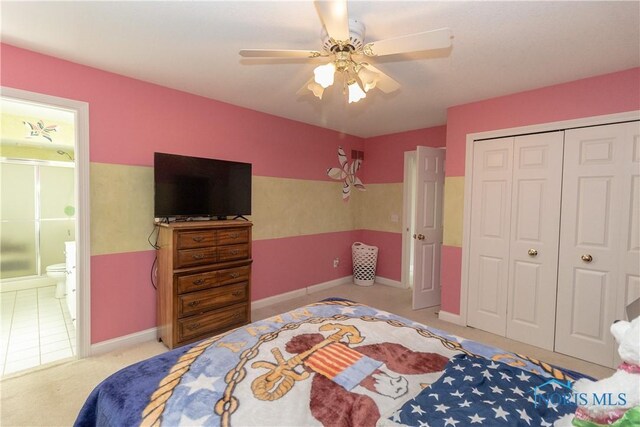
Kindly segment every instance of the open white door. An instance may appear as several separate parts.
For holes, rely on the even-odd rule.
[[[413,237],[415,259],[414,264],[413,309],[417,309],[439,305],[441,300],[440,267],[440,256],[443,232],[442,225],[442,211],[444,180],[444,171],[445,151],[441,149],[418,146],[417,150],[416,167],[416,200],[415,229]]]

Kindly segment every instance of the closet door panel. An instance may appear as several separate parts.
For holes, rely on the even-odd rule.
[[[629,172],[632,158],[628,124],[618,124],[566,131],[564,165],[562,210],[555,347],[556,351],[608,366],[612,366],[614,341],[609,331],[610,325],[619,315],[618,300],[625,277],[623,265],[628,251],[621,251],[621,241],[626,245],[629,239],[620,237],[629,233],[630,216],[630,191],[631,181]]]
[[[472,279],[469,284],[468,325],[504,336],[506,332],[506,314],[509,262],[509,242],[511,211],[511,182],[514,138],[502,138],[475,142],[474,153],[472,203],[473,218],[471,228],[470,263],[470,275]]]
[[[625,307],[640,297],[640,121],[624,124],[625,140],[629,142],[625,145],[622,157],[624,165],[622,169],[624,174],[622,187],[623,199],[619,220],[623,225],[620,231],[620,237],[618,265],[620,276],[618,290],[616,312],[616,319],[627,319]],[[621,362],[614,345],[614,360],[613,364],[617,366]]]
[[[561,193],[563,146],[563,131],[516,137],[514,143],[513,190],[511,212],[511,218],[507,321],[507,337],[548,349],[553,349],[555,326],[555,311]]]

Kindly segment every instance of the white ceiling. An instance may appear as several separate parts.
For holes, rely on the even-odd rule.
[[[370,62],[403,85],[398,92],[386,95],[375,89],[360,103],[347,105],[339,84],[327,90],[322,101],[312,95],[300,96],[295,94],[311,76],[316,63],[298,60],[242,60],[237,51],[242,48],[305,49],[319,50],[321,25],[312,1],[216,1],[202,2],[180,1],[150,2],[1,2],[1,37],[4,42],[128,76],[260,111],[364,137],[440,125],[446,123],[446,107],[596,75],[640,66],[640,2],[545,1],[535,2],[444,2],[350,1],[348,14],[366,25],[366,42],[444,27],[450,27],[454,33],[453,47],[449,50],[389,56]]]

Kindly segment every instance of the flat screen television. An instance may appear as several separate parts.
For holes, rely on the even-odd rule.
[[[193,157],[155,152],[154,157],[154,213],[156,218],[181,217],[213,217],[242,216],[251,214],[251,164],[213,159]]]

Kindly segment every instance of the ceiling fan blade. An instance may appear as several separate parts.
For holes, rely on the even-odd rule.
[[[380,70],[373,66],[363,62],[362,66],[371,71],[378,74],[377,81],[375,87],[379,89],[385,93],[390,93],[395,91],[400,88],[400,83],[399,83]]]
[[[314,2],[321,20],[325,27],[330,37],[337,41],[349,41],[349,26],[347,4],[347,0],[317,0]]]
[[[242,57],[265,58],[316,58],[321,56],[325,56],[327,55],[317,51],[307,50],[289,50],[267,49],[243,49],[238,52]]]
[[[394,38],[386,39],[366,44],[362,51],[368,56],[379,56],[417,51],[426,50],[447,48],[451,45],[452,31],[448,28],[438,29]]]

